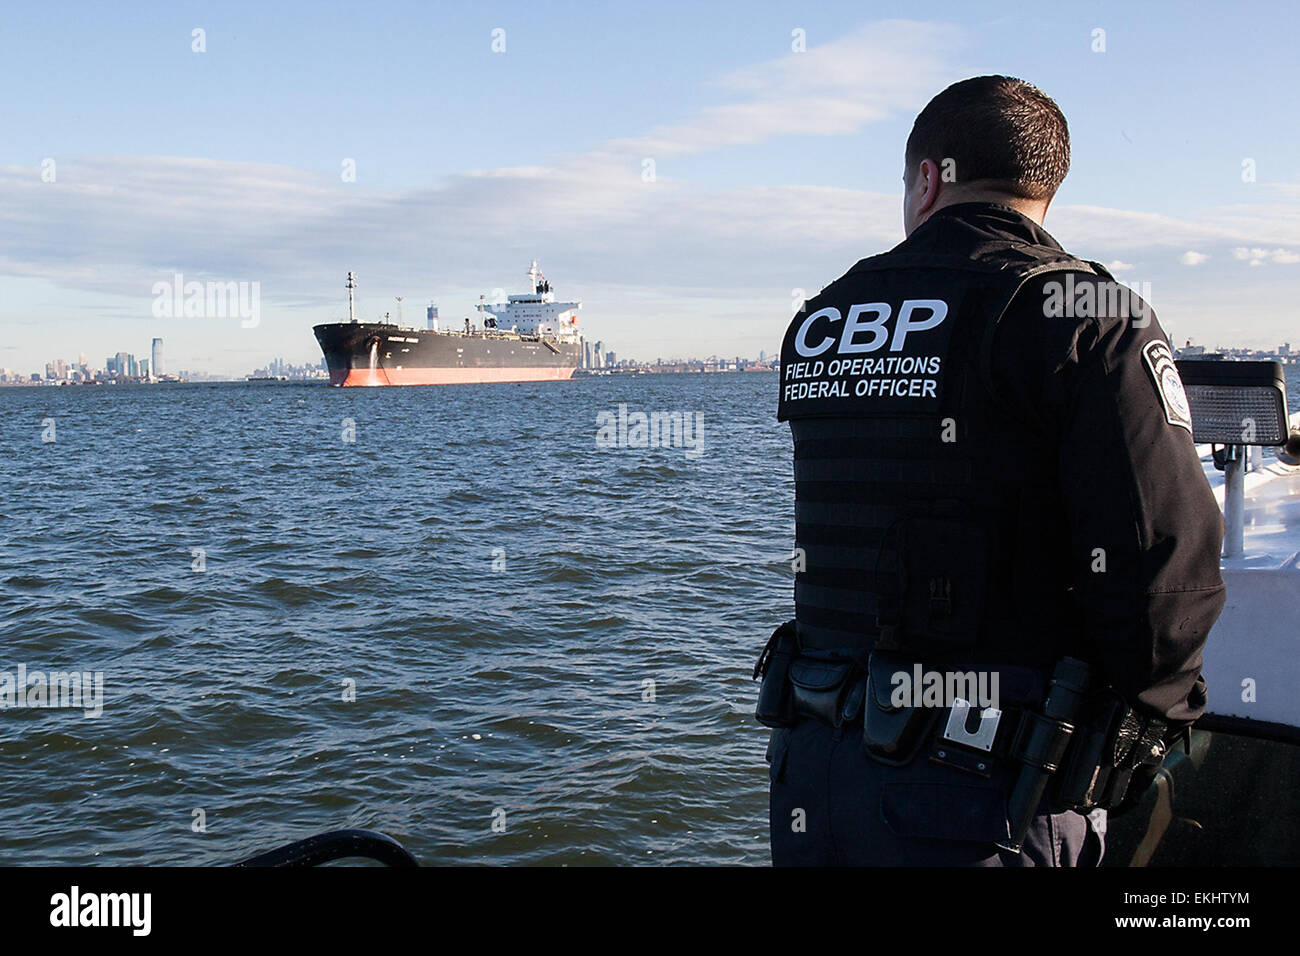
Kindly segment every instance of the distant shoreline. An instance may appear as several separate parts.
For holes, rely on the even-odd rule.
[[[289,379],[257,378],[231,378],[229,379],[179,380],[154,382],[138,381],[89,381],[83,382],[48,380],[19,382],[0,382],[0,388],[99,387],[117,388],[228,384],[255,385],[260,387],[280,385],[308,385],[328,387],[331,383],[327,379],[311,378]],[[771,367],[715,368],[681,364],[672,366],[591,370],[577,369],[572,378],[621,377],[642,375],[747,374],[757,373],[776,374],[779,370]]]

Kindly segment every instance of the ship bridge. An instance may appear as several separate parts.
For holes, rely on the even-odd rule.
[[[508,295],[505,302],[487,302],[483,295],[476,308],[483,315],[486,328],[552,337],[563,340],[576,340],[579,334],[577,312],[581,307],[581,301],[557,301],[549,283],[539,270],[537,261],[533,259],[528,272],[530,293]]]

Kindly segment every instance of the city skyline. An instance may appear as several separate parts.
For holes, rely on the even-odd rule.
[[[140,379],[148,382],[170,380],[175,380],[179,377],[165,372],[164,345],[162,337],[152,337],[148,359],[137,358],[133,352],[119,351],[106,357],[102,365],[92,362],[84,350],[78,352],[75,361],[57,355],[44,363],[44,369],[29,372],[0,365],[0,384],[26,384],[36,381],[48,381],[78,383],[116,379]]]
[[[9,135],[0,150],[0,192],[12,213],[0,247],[0,367],[42,369],[53,341],[75,341],[89,354],[108,355],[124,340],[164,336],[189,369],[235,376],[280,354],[308,361],[312,325],[346,316],[345,273],[359,275],[358,314],[366,320],[436,300],[449,323],[471,314],[480,295],[519,291],[528,261],[538,259],[564,295],[583,300],[582,324],[590,338],[620,342],[620,354],[643,361],[665,354],[754,354],[778,338],[801,298],[900,238],[901,149],[916,110],[949,82],[984,71],[1023,75],[1057,98],[1071,123],[1074,164],[1045,225],[1071,251],[1104,262],[1120,279],[1149,283],[1159,320],[1174,339],[1256,348],[1294,338],[1293,289],[1300,272],[1300,130],[1275,118],[1289,114],[1288,38],[1298,14],[1285,6],[1249,3],[1214,23],[1175,5],[1039,11],[1006,31],[987,12],[939,2],[925,21],[888,19],[908,9],[841,4],[806,10],[759,2],[738,22],[732,11],[669,3],[644,11],[496,2],[479,11],[399,4],[347,17],[328,4],[220,11],[144,5],[129,16],[95,7],[0,38],[11,86],[37,74],[43,81],[13,104]],[[255,292],[257,316],[157,314],[172,277]],[[583,70],[550,69],[556,51],[582,44]],[[380,65],[339,83],[332,64],[342,59]],[[52,49],[68,52],[66,69],[46,69]],[[1187,51],[1213,51],[1215,71]]]
[[[615,350],[598,351],[604,342],[584,340],[578,368],[584,372],[643,370],[753,371],[760,367],[779,369],[779,344],[773,353],[760,349],[755,360],[742,355],[658,356],[651,360],[619,359]],[[149,381],[238,381],[254,378],[280,378],[303,381],[329,381],[324,359],[297,364],[282,357],[273,358],[265,365],[237,375],[227,375],[181,370],[175,374],[160,372],[163,340],[155,337],[151,344],[151,360],[138,360],[142,377]],[[1186,340],[1181,344],[1171,338],[1171,345],[1179,359],[1218,355],[1234,359],[1274,359],[1286,365],[1300,364],[1300,351],[1292,349],[1289,340],[1270,347],[1207,345]],[[119,352],[107,358],[103,370],[89,366],[84,351],[73,364],[59,357],[46,362],[44,377],[38,372],[24,373],[0,366],[0,384],[44,384],[50,380],[79,381],[63,374],[53,375],[51,370],[63,365],[64,371],[75,368],[93,373],[80,381],[97,378],[94,373],[109,373],[98,379],[136,377],[134,373],[114,372],[113,363],[135,358],[131,353]]]

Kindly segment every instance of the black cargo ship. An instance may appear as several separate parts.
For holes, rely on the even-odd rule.
[[[579,363],[581,340],[576,323],[581,302],[556,302],[550,286],[533,261],[529,273],[531,294],[510,295],[505,303],[478,303],[483,325],[475,327],[467,317],[463,330],[440,329],[436,306],[429,306],[427,329],[408,328],[386,322],[365,323],[355,321],[354,297],[355,281],[351,272],[348,279],[350,321],[319,325],[313,329],[325,357],[331,383],[337,386],[364,386],[483,383],[564,380],[571,378]]]

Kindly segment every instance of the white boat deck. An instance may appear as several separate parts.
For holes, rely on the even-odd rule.
[[[1206,646],[1203,672],[1209,687],[1209,714],[1300,728],[1300,640],[1296,627],[1300,612],[1300,466],[1287,466],[1274,460],[1245,474],[1245,518],[1244,555],[1221,560],[1227,595],[1224,611],[1213,629]],[[1212,466],[1208,446],[1200,446],[1208,479],[1222,509],[1225,475]],[[1300,413],[1291,417],[1292,427],[1300,426]]]

